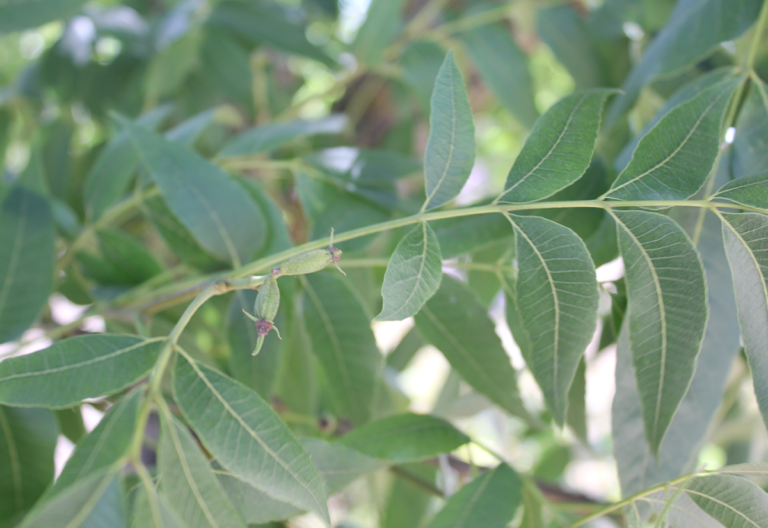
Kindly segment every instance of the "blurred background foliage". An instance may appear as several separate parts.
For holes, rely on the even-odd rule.
[[[165,336],[183,310],[182,297],[142,299],[147,292],[229,268],[233,263],[198,246],[161,197],[146,192],[147,179],[122,129],[127,119],[193,148],[233,174],[257,204],[267,227],[251,260],[306,241],[418,211],[424,197],[420,170],[428,132],[429,102],[437,72],[448,49],[454,49],[465,76],[476,126],[478,161],[458,204],[478,203],[496,194],[538,116],[571,91],[601,86],[621,87],[632,65],[666,22],[676,2],[669,0],[220,0],[59,0],[56,13],[20,11],[0,19],[0,157],[3,183],[22,181],[49,197],[60,244],[77,240],[77,252],[59,261],[56,290],[39,326],[23,335],[22,344],[38,349],[45,344],[44,332],[58,328],[59,337],[91,329]],[[588,244],[605,287],[601,333],[590,347],[574,399],[587,402],[567,430],[531,430],[521,421],[502,413],[461,381],[438,352],[425,344],[411,322],[373,324],[379,346],[387,355],[389,391],[381,409],[409,409],[445,416],[510,460],[517,469],[532,471],[550,501],[542,515],[549,520],[585,513],[620,494],[612,450],[610,409],[614,388],[615,342],[625,301],[613,231],[605,225],[602,211],[580,210],[553,218],[573,228]],[[259,356],[252,358],[249,331],[239,309],[253,304],[254,292],[216,298],[201,308],[181,340],[185,348],[197,358],[228,372],[270,399],[286,421],[302,433],[332,435],[349,425],[337,421],[305,342],[307,338],[287,290],[278,320],[295,329],[281,342],[269,339]],[[602,136],[590,174],[552,199],[596,198],[606,190],[627,157],[626,147],[681,86],[720,67],[738,63],[745,47],[742,39],[724,44],[692,66],[648,85],[629,114]],[[330,503],[340,527],[419,527],[440,502],[412,482],[435,482],[436,467],[418,463],[407,480],[384,473],[360,481]],[[465,268],[462,263],[496,263],[510,242],[504,220],[483,220],[470,243],[458,236],[465,224],[434,222],[451,273],[464,277],[489,309],[520,376],[521,390],[529,407],[544,413],[541,396],[507,330],[495,275]],[[768,444],[747,379],[746,363],[739,356],[726,386],[725,397],[698,460],[710,467],[764,458]],[[387,259],[404,230],[342,244],[349,282],[373,315],[379,311],[381,283]],[[441,462],[441,489],[453,489],[472,474],[472,464],[492,464],[494,459],[474,445]],[[57,413],[63,435],[74,442],[97,421],[99,404]],[[540,495],[527,490],[524,526],[542,526]],[[94,319],[84,307],[122,300]],[[759,57],[757,72],[767,79],[768,62]],[[58,464],[66,458],[66,440],[59,440]],[[293,526],[313,526],[313,519],[298,519]]]

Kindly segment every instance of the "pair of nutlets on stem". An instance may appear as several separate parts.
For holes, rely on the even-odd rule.
[[[273,329],[277,332],[277,337],[281,339],[279,331],[274,324],[280,301],[280,292],[277,283],[277,278],[284,275],[301,275],[323,270],[327,265],[332,263],[340,272],[344,273],[338,265],[342,251],[333,246],[333,231],[332,229],[329,248],[306,251],[290,258],[279,266],[271,270],[271,274],[262,285],[258,292],[254,307],[254,316],[243,310],[245,315],[256,323],[257,335],[257,342],[253,355],[257,355],[263,344],[265,336]]]

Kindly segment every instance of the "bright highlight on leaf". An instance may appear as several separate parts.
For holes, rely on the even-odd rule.
[[[455,61],[453,52],[449,51],[437,77],[431,103],[430,126],[430,134],[425,155],[425,173],[427,198],[422,209],[427,210],[443,205],[457,196],[468,179],[475,161],[475,132],[472,114],[461,73]]]
[[[423,222],[408,233],[399,243],[389,262],[382,287],[383,307],[381,313],[373,320],[380,321],[397,321],[415,315],[428,299],[438,290],[442,276],[442,259],[439,243],[435,234],[427,223]]]

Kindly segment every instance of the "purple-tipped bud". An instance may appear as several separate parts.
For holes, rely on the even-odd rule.
[[[336,265],[338,263],[342,255],[342,251],[337,248],[333,246],[330,246],[329,250],[330,250],[332,262]]]
[[[273,327],[273,323],[264,319],[259,319],[256,323],[257,334],[259,338],[260,337],[266,336]]]

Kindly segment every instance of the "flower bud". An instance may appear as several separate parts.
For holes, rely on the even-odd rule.
[[[276,317],[280,302],[280,290],[274,277],[269,277],[259,289],[254,308],[254,313],[257,318],[265,320],[271,323]]]
[[[342,254],[342,251],[333,246],[333,230],[331,230],[330,244],[328,248],[311,250],[301,253],[290,258],[279,266],[271,270],[273,277],[278,277],[284,275],[301,275],[316,272],[322,270],[329,264],[333,264],[342,274],[346,275],[338,264]]]

